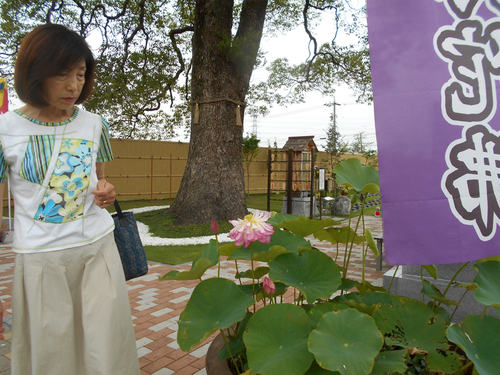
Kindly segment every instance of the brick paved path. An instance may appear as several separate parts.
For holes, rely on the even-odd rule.
[[[198,281],[159,281],[158,277],[172,270],[190,270],[190,264],[178,266],[171,266],[160,264],[150,263],[149,273],[142,277],[127,282],[131,308],[142,375],[205,375],[205,356],[211,339],[189,353],[182,352],[176,342],[177,326],[177,321]],[[5,310],[5,324],[7,328],[6,341],[0,342],[0,375],[10,374],[10,345],[11,333],[9,328],[11,305],[12,278],[15,255],[9,246],[0,245],[0,298],[3,302]],[[391,267],[384,263],[383,271],[376,271],[376,258],[369,252],[366,263],[366,279],[376,285],[382,285],[382,276]],[[351,257],[350,278],[361,280],[361,252],[359,248],[355,248]],[[381,218],[367,217],[365,221],[375,237],[382,235]],[[233,279],[235,272],[234,261],[221,261],[221,276]],[[336,251],[332,245],[309,238],[313,245],[335,259]],[[205,278],[217,276],[217,266],[207,272]],[[238,260],[239,271],[245,271],[250,265]],[[339,265],[342,261],[343,250],[339,257]]]

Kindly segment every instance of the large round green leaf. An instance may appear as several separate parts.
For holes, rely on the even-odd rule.
[[[289,304],[273,304],[258,310],[250,320],[247,325],[243,338],[247,351],[249,369],[252,374],[269,375],[302,375],[308,370],[314,358],[307,348],[307,341],[311,328],[307,315],[303,309],[295,305]]]
[[[353,158],[343,161],[335,167],[335,171],[338,184],[352,186],[357,192],[368,193],[376,193],[380,191],[379,174],[372,166],[362,166],[360,160]]]
[[[188,271],[183,271],[183,272],[175,270],[169,272],[163,276],[158,279],[162,280],[193,280],[200,279],[204,275],[205,271],[215,265],[211,260],[205,257],[202,257],[193,262],[191,269]]]
[[[500,261],[494,260],[475,264],[473,268],[477,270],[477,274],[473,281],[473,282],[477,284],[477,288],[475,292],[475,299],[482,304],[495,307],[500,315]]]
[[[270,243],[262,243],[258,241],[252,243],[253,260],[268,262],[275,258],[279,255],[290,252],[298,254],[299,250],[308,249],[312,247],[309,241],[298,235],[294,235],[288,231],[276,230],[271,236]],[[233,252],[228,259],[236,259],[251,260],[251,252],[250,247],[246,248],[240,248]]]
[[[386,344],[389,345],[400,346],[409,349],[419,349],[427,352],[427,359],[430,370],[446,373],[454,373],[461,365],[457,357],[454,353],[448,351],[449,347],[448,341],[446,337],[446,331],[447,325],[443,318],[439,315],[434,314],[430,308],[421,302],[410,298],[397,296],[392,296],[392,305],[381,305],[374,311],[372,316],[375,320],[380,330],[384,335]]]
[[[375,360],[375,364],[371,374],[374,375],[381,375],[401,373],[401,374],[405,372],[407,368],[406,364],[408,351],[403,349],[401,350],[396,350],[380,352]]]
[[[304,216],[299,216],[294,220],[285,222],[280,225],[286,229],[295,234],[305,237],[323,228],[330,227],[335,225],[340,223],[332,219],[328,218],[320,220],[314,219],[310,219]]]
[[[314,250],[305,251],[300,255],[290,253],[281,255],[275,259],[270,264],[270,270],[269,277],[275,282],[280,281],[289,286],[293,286],[301,291],[306,298],[309,304],[320,298],[329,299],[341,284],[341,277],[339,268],[332,259],[325,254],[318,250]]]
[[[371,373],[375,359],[383,345],[383,337],[373,319],[369,316],[354,309],[349,309],[336,312],[331,312],[324,314],[320,320],[317,328],[311,332],[309,340],[309,349],[314,355],[318,363],[321,367],[331,371],[337,371],[344,375],[363,375]]]
[[[202,281],[194,290],[192,295],[186,306],[185,310],[181,313],[179,321],[179,329],[177,337],[178,344],[182,350],[187,351],[192,349],[202,342],[217,330],[229,328],[234,323],[243,320],[246,314],[246,309],[254,303],[254,299],[243,293],[235,283],[226,279],[215,278]]]
[[[494,317],[487,315],[469,315],[462,321],[461,325],[455,325],[448,327],[447,336],[449,340],[459,345],[465,352],[468,358],[472,360],[479,374],[484,375],[497,375],[500,370],[500,320]]]
[[[321,241],[328,241],[333,244],[347,244],[353,242],[358,245],[363,243],[366,239],[365,236],[361,236],[356,234],[354,230],[348,226],[344,226],[346,227],[320,229],[314,232],[314,237]]]
[[[313,329],[316,329],[320,320],[326,312],[338,311],[348,309],[351,307],[341,303],[328,302],[326,303],[318,304],[311,309],[307,313],[310,320],[311,325]]]
[[[173,270],[158,279],[162,280],[193,280],[200,279],[204,274],[206,270],[215,265],[218,264],[219,258],[217,240],[211,239],[208,244],[205,244],[202,249],[202,254],[195,259],[192,263],[191,270],[182,272]]]
[[[320,367],[316,361],[313,361],[312,365],[311,366],[307,372],[303,375],[340,375],[340,373],[336,371],[335,372],[329,371]]]

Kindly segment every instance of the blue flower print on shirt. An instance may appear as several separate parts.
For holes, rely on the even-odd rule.
[[[59,213],[60,206],[55,203],[52,199],[50,199],[40,206],[35,216],[35,220],[43,221],[45,222],[60,223],[63,221],[63,217]]]
[[[73,172],[74,168],[71,164],[70,161],[72,156],[71,154],[66,152],[67,153],[61,153],[58,158],[54,171],[55,175],[59,176],[65,173],[69,173]]]
[[[70,139],[64,139],[62,143],[62,147],[63,149],[67,149],[71,150],[74,145],[74,140]]]
[[[92,166],[92,152],[93,154],[92,142],[82,141],[80,147],[76,147],[73,151],[74,154],[70,158],[69,162],[74,169],[76,173],[80,174],[83,172],[86,176],[90,175]],[[88,144],[88,143],[90,143],[90,148]]]
[[[61,187],[63,192],[65,192],[69,197],[73,197],[77,191],[83,187],[82,177],[74,177],[63,182]]]

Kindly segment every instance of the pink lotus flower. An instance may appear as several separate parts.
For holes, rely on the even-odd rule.
[[[245,249],[253,242],[258,240],[263,243],[270,243],[270,237],[274,232],[274,227],[266,222],[270,216],[270,212],[264,211],[257,211],[252,214],[246,215],[244,219],[230,220],[228,221],[235,227],[229,232],[229,237],[235,240],[235,245],[239,246],[243,244]]]
[[[264,291],[267,295],[271,295],[275,293],[276,287],[273,281],[267,277],[265,277],[263,283],[263,287]]]
[[[220,231],[219,226],[215,218],[213,218],[210,227],[211,233],[215,235],[219,234]]]

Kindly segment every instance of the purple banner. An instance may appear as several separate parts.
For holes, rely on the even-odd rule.
[[[497,107],[497,96],[500,91],[500,2],[495,0],[367,0],[369,35],[383,215],[384,244],[387,261],[392,264],[435,264],[464,262],[500,254],[500,111]]]

